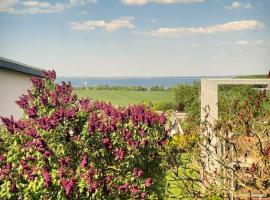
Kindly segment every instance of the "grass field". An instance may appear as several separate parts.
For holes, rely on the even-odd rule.
[[[75,89],[74,92],[81,97],[87,97],[91,98],[95,100],[101,100],[103,101],[110,102],[115,105],[124,106],[132,104],[136,104],[141,103],[144,101],[150,101],[153,103],[172,101],[174,100],[174,96],[172,91],[129,91],[107,90],[99,90],[79,89]]]

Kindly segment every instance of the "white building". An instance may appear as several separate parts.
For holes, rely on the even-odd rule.
[[[27,90],[31,88],[31,81],[30,79],[34,76],[43,77],[43,72],[44,70],[23,64],[7,59],[0,57],[0,116],[8,117],[12,114],[15,118],[19,118],[22,114],[22,111],[15,102],[22,94],[26,94]]]

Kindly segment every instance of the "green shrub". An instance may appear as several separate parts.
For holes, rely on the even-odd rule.
[[[156,86],[152,86],[150,87],[150,91],[164,91],[165,90],[164,86],[160,85],[162,86],[157,85]]]
[[[174,90],[175,101],[177,105],[177,109],[180,111],[184,111],[187,112],[188,116],[194,121],[198,124],[200,123],[200,95],[199,91],[200,89],[200,85],[197,83],[191,85],[187,85],[181,84],[183,85],[178,85]]]
[[[175,103],[171,102],[159,102],[161,103],[156,103],[153,105],[153,109],[157,111],[165,111],[163,112],[170,110],[175,110],[176,106],[175,107]]]

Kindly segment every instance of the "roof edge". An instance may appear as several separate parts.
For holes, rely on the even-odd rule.
[[[11,70],[27,74],[35,76],[44,77],[44,72],[45,70],[40,68],[32,67],[32,66],[21,63],[8,59],[1,57],[0,58],[0,68],[7,69],[7,70]]]

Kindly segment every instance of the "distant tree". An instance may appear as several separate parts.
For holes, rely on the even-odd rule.
[[[157,85],[150,87],[150,91],[164,91],[165,89],[163,85],[159,86],[161,85]]]

